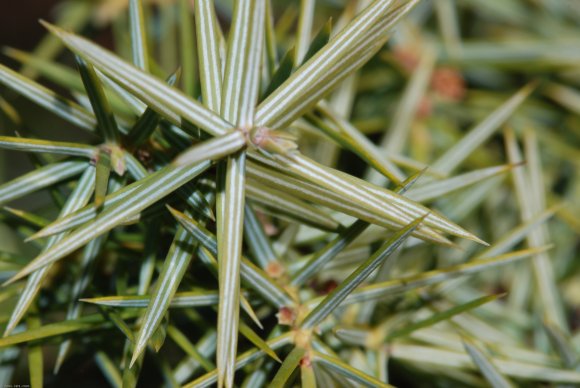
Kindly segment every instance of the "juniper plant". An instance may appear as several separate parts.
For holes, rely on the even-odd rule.
[[[452,69],[435,69],[437,54],[427,40],[420,49],[390,56],[410,79],[384,137],[377,145],[350,118],[354,99],[362,87],[364,65],[388,55],[385,46],[393,30],[421,0],[350,1],[334,23],[330,20],[315,33],[316,1],[304,0],[277,13],[271,0],[242,0],[230,4],[206,0],[160,5],[154,16],[150,4],[130,0],[125,15],[116,18],[120,56],[62,27],[44,22],[55,48],[62,43],[75,55],[76,69],[51,61],[55,50],[36,56],[10,49],[6,53],[27,65],[23,75],[0,64],[0,83],[65,121],[92,134],[87,144],[39,139],[29,135],[0,137],[1,148],[32,153],[35,170],[0,185],[0,203],[5,204],[41,189],[51,193],[53,218],[6,207],[5,222],[39,251],[33,258],[3,250],[1,299],[15,302],[4,318],[5,334],[0,343],[4,360],[26,343],[32,385],[42,385],[45,369],[42,346],[59,339],[54,371],[73,361],[79,332],[90,333],[89,352],[112,385],[147,385],[144,361],[155,363],[167,385],[232,387],[238,382],[245,386],[388,386],[388,358],[436,373],[451,381],[509,387],[511,378],[563,383],[580,383],[575,351],[567,341],[570,330],[552,266],[547,233],[538,226],[558,210],[544,208],[536,133],[529,130],[523,134],[529,165],[525,167],[514,130],[505,129],[507,164],[491,167],[484,161],[476,170],[456,172],[512,116],[536,88],[535,82],[522,86],[434,160],[404,156],[413,118],[420,114],[429,87],[455,100],[462,98],[462,81]],[[515,193],[521,207],[521,222],[489,245],[456,222],[497,188],[506,172],[513,174]],[[538,297],[531,311],[543,322],[541,332],[563,355],[563,364],[490,326],[494,316],[509,315],[519,334],[527,327],[530,268]],[[510,298],[524,299],[506,306],[496,294],[463,284],[464,276],[520,261]],[[453,2],[439,0],[436,4],[449,54],[459,55]],[[356,169],[341,170],[335,160],[342,149],[368,167],[365,180],[358,177]],[[32,79],[39,74],[72,92],[63,97]],[[42,287],[62,291],[50,307],[40,297]],[[430,267],[426,260],[438,251],[441,267]],[[293,40],[286,26],[291,18],[298,18]],[[119,27],[126,27],[130,43],[124,49]],[[160,23],[167,40],[155,34],[152,22]],[[13,118],[8,101],[1,100],[4,113]],[[408,274],[404,267],[414,264],[422,271]],[[436,200],[442,212],[425,207]],[[176,47],[169,37],[177,32],[180,38]],[[485,315],[472,312],[484,304]],[[90,12],[78,12],[83,21]],[[62,285],[53,276],[65,276]],[[517,247],[527,237],[527,247]]]

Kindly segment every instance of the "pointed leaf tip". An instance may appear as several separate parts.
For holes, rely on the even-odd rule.
[[[39,23],[44,27],[50,32],[58,35],[62,30],[61,28],[48,22],[43,19],[39,19]]]

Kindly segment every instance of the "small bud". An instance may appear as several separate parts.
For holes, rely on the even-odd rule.
[[[258,127],[252,129],[250,132],[250,144],[259,150],[271,153],[286,154],[297,149],[297,145],[295,142],[296,138],[286,132],[270,130],[268,127]]]
[[[285,271],[284,266],[280,263],[276,261],[273,261],[268,263],[265,269],[265,271],[268,275],[274,279],[278,279],[283,275]]]
[[[119,146],[115,146],[111,148],[111,166],[113,170],[120,176],[124,175],[126,171],[126,167],[125,156],[123,151]]]
[[[290,326],[294,323],[296,318],[296,314],[294,310],[288,307],[282,307],[276,315],[277,318],[280,325],[285,325]]]
[[[460,101],[465,97],[466,89],[465,81],[460,72],[452,68],[446,67],[442,67],[435,70],[432,76],[431,83],[431,88],[439,95],[452,101]]]

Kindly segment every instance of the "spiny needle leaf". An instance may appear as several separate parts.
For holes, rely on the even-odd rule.
[[[438,228],[446,232],[479,242],[480,239],[451,222],[416,203],[388,190],[372,185],[364,181],[325,167],[296,152],[288,155],[276,155],[276,160],[271,164],[277,168],[287,170],[312,182],[344,196],[360,206],[377,213],[399,224],[411,222],[414,218],[430,213],[425,220],[426,227],[421,228],[435,239],[441,236],[427,227]]]
[[[474,369],[475,367],[470,357],[466,354],[462,352],[447,350],[425,346],[401,344],[396,344],[391,347],[391,356],[395,359],[402,361],[411,361],[415,363],[426,363],[440,367],[447,367],[451,366],[457,368]],[[492,358],[499,371],[505,375],[519,379],[534,380],[538,380],[557,383],[567,383],[576,384],[580,383],[580,374],[579,372],[556,368],[549,366],[539,365],[536,363],[506,360],[499,358]]]
[[[174,165],[179,166],[189,165],[206,160],[218,160],[234,153],[246,145],[246,139],[240,131],[234,131],[230,133],[219,137],[213,138],[202,143],[193,146],[179,155],[173,162]]]
[[[94,116],[77,104],[62,97],[35,82],[28,79],[8,68],[0,64],[0,83],[10,88],[39,105],[61,117],[67,121],[84,129],[91,131],[95,130],[96,122]]]
[[[218,309],[218,329],[216,362],[218,371],[218,387],[233,387],[239,318],[240,292],[240,264],[242,260],[243,224],[245,201],[245,176],[246,152],[242,151],[230,157],[218,167],[219,175],[223,169],[223,180],[218,177],[217,210],[217,230],[220,302]],[[229,122],[234,124],[243,131],[247,131],[253,126],[255,109],[260,83],[259,76],[263,50],[265,21],[265,0],[250,0],[234,3],[234,14],[228,40],[228,49],[222,88],[222,96],[220,114]]]
[[[568,326],[555,282],[555,277],[553,268],[549,256],[543,253],[535,255],[533,262],[534,277],[540,298],[541,302],[538,306],[543,310],[543,314],[548,314],[560,328],[566,331]],[[520,208],[522,221],[526,222],[531,218],[534,213],[541,211],[542,205],[536,196],[541,196],[542,186],[532,180],[531,170],[527,169],[521,169],[512,171],[515,186],[515,190]],[[511,163],[522,163],[522,157],[513,131],[509,129],[505,132],[507,153]],[[542,229],[535,228],[531,231],[527,238],[528,245],[532,248],[547,244],[547,237]],[[534,188],[533,192],[529,190],[530,186]]]
[[[505,253],[510,249],[511,249],[526,237],[531,230],[540,225],[548,219],[553,216],[556,211],[562,206],[560,205],[556,205],[534,217],[527,222],[524,223],[504,234],[500,240],[496,241],[489,247],[480,252],[476,256],[476,258],[481,259]]]
[[[131,35],[131,44],[133,63],[139,68],[145,71],[149,71],[149,53],[146,32],[146,25],[144,17],[143,5],[141,0],[130,0],[129,5],[129,20]]]
[[[578,370],[578,367],[580,359],[578,352],[573,346],[573,342],[570,337],[554,324],[550,322],[544,322],[543,325],[554,349],[557,351],[565,366],[569,368]]]
[[[344,197],[325,187],[318,185],[321,181],[317,180],[307,181],[302,180],[290,175],[286,175],[276,170],[260,166],[254,163],[248,163],[248,174],[251,179],[250,182],[254,179],[279,191],[328,207],[335,210],[383,227],[394,230],[400,228],[400,224],[382,215],[373,210],[368,209],[368,206],[358,200],[354,203],[345,201]],[[448,240],[437,234],[424,232],[424,227],[415,231],[413,235],[427,241],[445,244],[449,244]],[[351,195],[350,190],[348,195]]]
[[[510,388],[514,387],[510,380],[501,373],[493,363],[475,343],[466,338],[462,341],[465,349],[475,364],[484,376],[490,385],[494,388]]]
[[[420,184],[412,188],[406,193],[406,197],[422,203],[434,200],[442,197],[448,194],[492,177],[509,171],[513,168],[517,168],[517,165],[507,165],[503,166],[499,166],[486,168],[455,176],[451,178],[428,182],[422,185]]]
[[[167,330],[167,332],[171,339],[188,355],[194,359],[208,372],[215,369],[215,365],[205,357],[199,349],[193,344],[189,340],[186,335],[177,328],[177,327],[170,325]]]
[[[128,144],[131,149],[134,149],[138,147],[147,140],[153,133],[161,120],[160,115],[154,110],[150,108],[146,108],[139,118],[131,128],[127,136]],[[179,71],[175,71],[167,80],[168,85],[173,86],[179,77]]]
[[[61,39],[68,47],[86,60],[90,64],[101,71],[129,91],[142,100],[153,109],[176,125],[181,125],[182,118],[202,128],[212,135],[222,135],[232,130],[232,125],[197,102],[176,89],[170,87],[160,80],[144,72],[125,62],[106,50],[85,39],[46,23],[43,23],[50,31]]]
[[[281,60],[279,65],[274,73],[271,78],[270,82],[268,86],[265,90],[262,95],[262,100],[266,98],[276,90],[291,74],[294,67],[295,48],[292,48],[287,52]]]
[[[319,352],[314,352],[314,356],[313,359],[315,363],[319,363],[349,378],[354,380],[363,385],[371,388],[378,387],[387,388],[393,386],[386,384],[371,376],[348,364],[335,357],[330,356]]]
[[[417,228],[424,218],[419,218],[396,233],[387,241],[368,259],[362,264],[351,274],[334,290],[313,310],[304,319],[301,325],[302,329],[310,329],[319,323],[337,308],[355,288],[359,285],[393,252],[403,243],[413,230]]]
[[[107,192],[109,181],[110,174],[111,170],[111,151],[105,147],[101,147],[96,157],[97,160],[96,165],[95,188],[95,206],[99,209],[104,202]]]
[[[194,239],[186,230],[180,227],[177,231],[166,258],[160,275],[154,288],[146,311],[143,317],[139,331],[136,336],[134,351],[131,361],[130,368],[140,355],[145,349],[149,341],[159,327],[166,312],[169,307],[192,258],[195,251]]]
[[[303,284],[311,277],[317,273],[322,267],[325,264],[342,251],[343,251],[346,246],[362,233],[364,232],[369,225],[369,223],[361,220],[357,220],[350,227],[346,229],[324,247],[317,252],[315,254],[293,278],[291,284],[295,286],[299,286]]]
[[[77,56],[77,62],[79,71],[98,124],[98,128],[102,134],[105,142],[116,144],[119,140],[119,134],[117,124],[112,110],[106,97],[100,80],[93,67]]]
[[[196,388],[209,387],[217,383],[218,379],[218,372],[217,369],[205,375],[204,375],[193,381],[185,385],[184,388]],[[236,370],[242,368],[246,365],[264,356],[265,352],[262,350],[255,348],[245,352],[237,357],[235,366]],[[268,346],[273,350],[276,350],[292,342],[292,333],[286,333],[267,341]]]
[[[211,162],[203,162],[187,168],[167,168],[154,178],[142,184],[136,191],[134,195],[122,203],[118,203],[103,211],[94,222],[90,222],[80,227],[49,249],[38,256],[9,281],[12,282],[17,280],[44,266],[61,259],[100,235],[105,233],[122,223],[124,219],[139,212],[177,189],[198,175],[210,166]]]
[[[340,223],[333,219],[330,214],[322,209],[299,199],[289,193],[273,189],[253,180],[249,180],[246,187],[246,195],[259,207],[264,208],[282,218],[286,217],[301,223],[309,225],[322,230],[333,231],[337,231],[340,227]]]
[[[45,218],[36,214],[32,213],[19,209],[12,208],[4,205],[3,209],[7,212],[15,216],[20,218],[33,225],[39,227],[44,227],[48,225],[49,221]]]
[[[69,333],[80,331],[107,327],[111,327],[110,321],[104,318],[102,314],[93,314],[76,320],[53,323],[45,325],[35,329],[11,335],[0,339],[0,349],[18,344],[40,340]],[[132,318],[136,316],[135,312],[128,312],[122,315],[123,318]]]
[[[528,249],[517,251],[510,253],[473,261],[468,263],[449,267],[438,270],[429,271],[413,276],[408,276],[362,287],[358,290],[352,293],[344,302],[344,304],[350,304],[359,302],[365,300],[373,299],[437,283],[478,272],[485,269],[508,264],[521,259],[528,258],[540,251],[551,249],[550,245],[542,248]]]
[[[302,63],[303,64],[311,58],[329,42],[332,32],[332,19],[329,19],[320,30],[310,43],[308,50],[305,54],[303,58]]]
[[[298,366],[301,359],[307,350],[299,347],[295,347],[286,358],[278,370],[272,381],[267,388],[283,388],[287,382],[291,375]]]
[[[296,117],[296,112],[302,111],[310,100],[307,96],[315,94],[316,89],[324,90],[320,83],[331,84],[345,76],[344,74],[338,76],[332,72],[338,64],[346,65],[345,60],[352,60],[354,55],[359,54],[354,48],[358,49],[372,43],[359,44],[369,37],[369,33],[394,7],[392,0],[377,0],[372,3],[351,22],[314,56],[298,69],[292,76],[264,101],[260,104],[256,116],[256,121],[259,125],[274,128],[279,128],[294,120],[286,116]],[[331,74],[330,78],[324,78],[326,74]],[[407,4],[415,3],[412,1]]]
[[[85,170],[88,165],[86,161],[68,161],[58,163],[50,164],[23,175],[13,180],[0,185],[0,204],[6,203],[36,191],[53,185],[79,174]]]
[[[28,358],[30,381],[31,385],[39,387],[43,387],[44,365],[44,359],[41,344],[28,344]],[[29,315],[27,321],[27,330],[38,330],[41,326],[41,321],[36,310],[34,313]]]
[[[201,88],[204,105],[216,113],[220,112],[221,103],[222,81],[222,68],[219,50],[218,26],[212,0],[200,0],[194,2],[198,49],[199,51],[199,61]]]
[[[479,146],[491,136],[516,110],[534,90],[535,84],[532,83],[525,86],[516,93],[508,100],[489,115],[486,119],[470,130],[470,132],[444,154],[433,163],[433,168],[443,173],[449,174]]]
[[[183,69],[183,89],[186,94],[190,96],[196,96],[196,75],[197,71],[195,61],[196,63],[196,48],[194,42],[194,29],[191,11],[193,10],[193,6],[189,0],[179,0],[180,30],[180,56]]]
[[[174,294],[169,307],[176,308],[187,307],[208,306],[216,304],[219,300],[217,291],[193,291],[189,292],[178,292]],[[150,305],[150,295],[138,295],[136,296],[117,296],[90,298],[86,298],[80,299],[81,302],[90,303],[114,307],[129,308],[144,308]]]
[[[95,260],[102,250],[108,237],[107,235],[103,235],[89,243],[83,250],[80,261],[81,272],[79,277],[74,282],[69,299],[69,305],[66,316],[68,320],[79,319],[82,313],[82,306],[77,299],[86,291],[93,277],[95,268]],[[68,339],[60,344],[54,367],[54,373],[57,374],[73,344],[72,339]]]
[[[434,325],[439,322],[447,320],[457,315],[474,309],[482,305],[498,299],[504,295],[492,295],[479,298],[464,304],[459,305],[445,311],[439,312],[426,319],[410,324],[403,328],[388,333],[385,340],[387,341],[406,336],[417,330]]]
[[[88,145],[77,143],[52,141],[17,137],[0,136],[0,148],[27,152],[48,153],[59,154],[89,158],[93,156],[95,151],[95,147]]]
[[[240,322],[239,330],[241,334],[251,342],[259,349],[265,352],[269,356],[273,359],[280,363],[282,362],[274,351],[275,350],[271,349],[267,343],[247,325],[244,322]]]
[[[228,52],[223,84],[221,114],[225,119],[239,127],[249,128],[253,125],[255,105],[257,101],[259,82],[258,78],[264,37],[265,0],[250,0],[235,3],[233,20],[228,42]]]
[[[296,48],[295,65],[296,67],[303,62],[309,46],[311,39],[312,26],[314,17],[315,5],[316,4],[315,0],[301,0],[296,43]]]
[[[322,120],[313,115],[307,115],[308,119],[315,123],[317,127],[330,137],[346,148],[356,153],[380,173],[396,184],[400,184],[405,177],[401,171],[387,158],[384,156],[384,152],[381,151],[356,128],[346,120],[342,118],[328,107],[321,103],[317,108],[328,121]]]
[[[268,237],[265,232],[263,227],[254,210],[250,204],[246,202],[244,214],[244,230],[245,240],[251,253],[262,268],[266,268],[268,264],[277,261],[277,256],[273,249]]]
[[[235,356],[237,347],[237,338],[239,318],[240,292],[240,266],[242,255],[243,227],[245,168],[245,153],[243,152],[228,158],[225,177],[223,211],[217,211],[218,231],[217,235],[220,301],[218,313],[218,332],[217,367],[220,372],[220,377],[218,381],[218,387],[224,384],[228,387],[233,386]]]
[[[95,356],[95,362],[102,372],[109,383],[113,386],[117,386],[117,387],[122,385],[122,378],[120,373],[115,364],[104,352],[100,351]]]
[[[78,226],[95,219],[98,214],[97,209],[93,204],[63,217],[59,218],[38,232],[28,238],[27,241],[45,237],[71,229]],[[137,174],[134,170],[132,175],[139,180],[108,195],[104,200],[103,207],[107,208],[123,201],[127,198],[133,196],[141,185],[158,177],[165,172],[160,170],[148,175],[146,171],[140,166]],[[192,210],[209,219],[213,219],[213,214],[207,208],[207,204],[199,192],[188,193],[189,189],[183,192],[180,188],[178,192],[182,197],[187,194],[186,201]],[[132,163],[132,159],[129,155],[125,155],[127,159],[129,171],[133,170]],[[138,213],[131,217],[139,217]],[[130,217],[124,221],[132,220]],[[187,183],[184,188],[188,187]],[[157,204],[153,206],[159,207]]]

